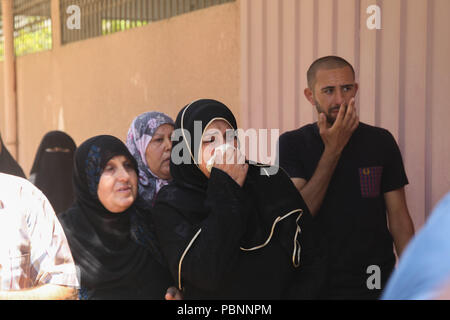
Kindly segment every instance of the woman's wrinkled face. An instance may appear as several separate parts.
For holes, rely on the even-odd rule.
[[[214,149],[226,143],[233,145],[236,149],[237,145],[237,140],[234,134],[234,130],[227,122],[223,120],[218,119],[213,121],[206,127],[202,136],[201,144],[200,149],[202,153],[198,156],[201,157],[201,161],[199,161],[198,166],[205,176],[209,178],[211,173],[207,170],[207,163],[211,158],[214,154]]]
[[[136,199],[138,191],[137,176],[135,169],[132,162],[128,158],[123,155],[119,155],[114,157],[108,161],[102,172],[99,183],[97,192],[99,200],[107,210],[113,213],[118,213],[123,212],[131,206]]]
[[[157,129],[147,147],[145,155],[147,164],[151,172],[157,176],[162,179],[167,180],[171,179],[170,170],[170,161],[172,146],[171,136],[174,130],[173,125],[169,124],[163,124]]]

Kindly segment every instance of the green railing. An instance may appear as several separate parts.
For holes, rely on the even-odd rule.
[[[234,1],[236,0],[59,0],[60,17],[61,43],[65,44],[95,37],[102,36],[146,25],[152,22],[212,6]],[[48,50],[52,49],[52,35],[51,0],[13,0],[14,26],[14,43],[16,56],[21,56],[26,54]],[[0,6],[0,61],[4,56],[3,31]],[[66,22],[69,20],[78,22],[75,27]],[[74,10],[68,10],[70,6]]]
[[[14,41],[15,55],[20,56],[31,53],[48,50],[52,49],[52,34],[51,11],[51,0],[14,0],[13,4],[14,26]],[[3,26],[0,22],[0,59],[3,60],[4,51]]]
[[[80,14],[80,19],[79,28],[69,28],[66,23],[62,23],[62,42],[63,44],[118,32],[145,25],[151,22],[157,21],[193,11],[224,3],[236,1],[234,0],[60,0],[60,13],[62,22],[67,21],[74,12],[66,9],[74,5],[78,6]]]

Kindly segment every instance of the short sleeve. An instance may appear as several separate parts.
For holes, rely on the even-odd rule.
[[[30,259],[31,267],[31,277],[34,281],[35,286],[39,285],[50,284],[74,287],[78,287],[79,285],[76,269],[68,243],[61,225],[56,216],[54,211],[46,197],[39,190],[35,189],[31,193],[29,201],[29,209],[26,224],[27,222],[29,240],[31,245]]]
[[[295,137],[292,133],[288,132],[280,136],[278,143],[279,152],[278,161],[279,166],[285,170],[291,178],[300,178],[307,179],[306,169],[305,171],[304,165],[300,156],[302,153],[302,146],[301,141],[296,141]]]
[[[409,183],[406,174],[404,167],[402,156],[399,148],[392,134],[386,131],[386,137],[384,145],[385,147],[385,152],[384,156],[385,158],[385,162],[383,170],[382,183],[382,192],[384,193],[392,191],[403,187]]]

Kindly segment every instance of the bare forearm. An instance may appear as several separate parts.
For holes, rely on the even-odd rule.
[[[77,290],[73,288],[62,286],[48,284],[30,289],[15,291],[0,291],[0,300],[73,300],[77,299]]]
[[[404,187],[388,192],[384,194],[388,217],[388,225],[393,238],[396,251],[398,256],[400,256],[411,239],[414,235],[414,226],[411,218],[409,212],[406,201],[405,191]]]
[[[310,210],[312,215],[315,215],[319,210],[321,206],[330,182],[336,167],[339,160],[340,154],[325,148],[324,152],[311,179],[299,190],[307,205]]]
[[[411,239],[414,235],[414,226],[412,221],[408,215],[401,220],[403,221],[396,221],[390,225],[390,230],[393,238],[396,251],[398,256],[400,257],[406,247]]]

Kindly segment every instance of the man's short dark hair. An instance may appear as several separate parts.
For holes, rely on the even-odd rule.
[[[320,58],[313,62],[307,72],[307,78],[308,86],[312,91],[314,88],[316,77],[317,72],[322,69],[326,69],[326,70],[346,67],[349,66],[355,79],[355,72],[353,66],[349,62],[342,58],[337,56],[326,56],[321,58]]]

